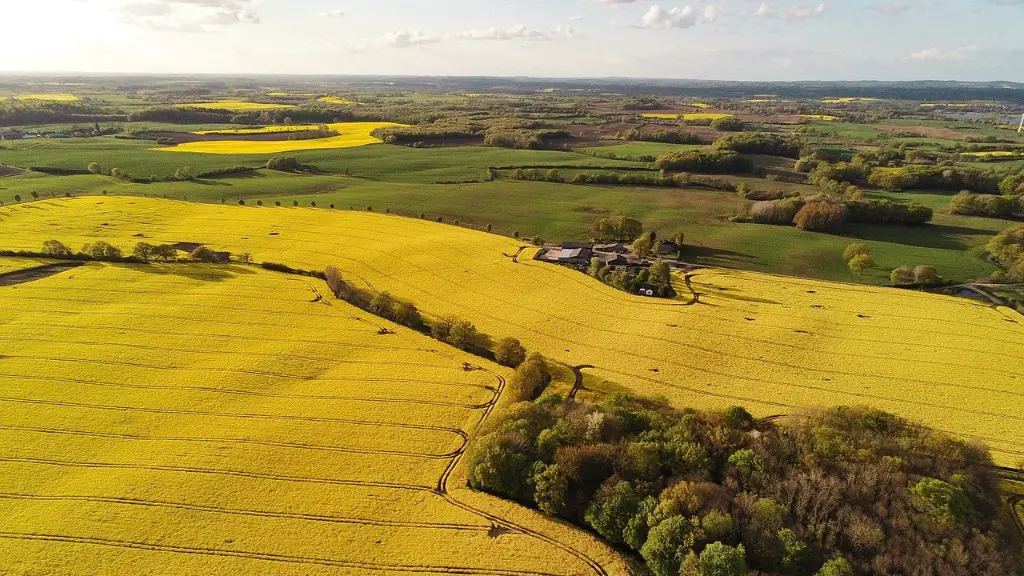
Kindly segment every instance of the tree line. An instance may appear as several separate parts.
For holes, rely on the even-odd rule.
[[[1020,543],[1002,506],[988,453],[977,445],[965,443],[880,411],[866,408],[835,408],[811,413],[787,425],[756,420],[738,406],[717,413],[672,409],[666,402],[617,393],[599,402],[568,401],[554,394],[539,395],[531,388],[520,401],[489,422],[471,444],[468,462],[470,486],[523,503],[592,530],[613,545],[639,555],[655,576],[744,576],[749,573],[792,576],[847,576],[879,574],[966,576],[1011,574],[1022,568]]]

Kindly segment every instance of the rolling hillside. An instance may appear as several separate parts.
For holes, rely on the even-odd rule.
[[[592,365],[586,371],[645,395],[662,394],[679,406],[720,407],[740,403],[759,416],[794,414],[807,407],[863,404],[883,408],[955,435],[987,442],[999,463],[1014,464],[1024,455],[1024,364],[1018,352],[1024,348],[1024,321],[1016,313],[957,299],[910,292],[719,270],[695,272],[690,283],[699,296],[695,301],[654,301],[621,293],[571,270],[531,261],[529,249],[517,264],[509,256],[520,246],[512,239],[434,223],[379,214],[307,208],[235,207],[133,198],[80,198],[39,202],[0,209],[0,249],[35,249],[52,237],[73,247],[102,238],[128,251],[135,242],[197,242],[236,253],[251,252],[256,261],[274,261],[312,270],[336,265],[348,280],[411,301],[429,314],[457,314],[493,337],[516,336],[528,347],[570,365]],[[689,296],[681,278],[679,290]]]

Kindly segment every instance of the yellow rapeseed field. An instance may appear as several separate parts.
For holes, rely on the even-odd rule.
[[[837,97],[839,98],[834,98],[824,99],[820,101],[823,103],[834,104],[845,103],[849,103],[861,101],[866,102],[879,100],[876,98],[848,97]]]
[[[236,265],[121,265],[93,263],[49,277],[0,290],[0,574],[25,575],[131,574],[135,576],[424,574],[557,575],[598,574],[594,566],[604,566],[611,575],[627,573],[615,553],[589,536],[514,505],[460,488],[460,469],[447,481],[471,432],[492,409],[508,371],[332,299],[320,281]]]
[[[338,97],[330,96],[323,97],[317,98],[317,102],[340,105],[353,105],[356,103],[350,100]]]
[[[50,262],[45,260],[33,258],[7,257],[0,257],[0,274],[4,274],[17,271],[44,265]]]
[[[139,233],[154,241],[195,241],[233,252],[251,252],[258,261],[271,260],[313,270],[335,264],[350,281],[412,301],[430,314],[459,314],[495,338],[515,335],[528,347],[571,365],[590,364],[592,374],[645,394],[663,394],[679,406],[718,407],[741,403],[757,415],[792,414],[810,406],[865,404],[885,409],[959,436],[988,442],[999,462],[1013,464],[1024,455],[1024,319],[1017,313],[962,299],[913,292],[722,270],[699,270],[690,279],[700,298],[691,305],[681,278],[677,289],[685,298],[674,302],[630,296],[569,269],[530,260],[534,250],[528,248],[517,264],[504,254],[515,254],[519,243],[509,238],[424,221],[380,214],[308,208],[237,207],[134,198],[57,199],[0,208],[0,249],[33,249],[52,237],[74,246],[101,238],[128,249]]]
[[[79,101],[78,97],[69,93],[40,93],[36,94],[19,94],[11,96],[0,96],[0,101],[8,99],[33,100],[38,101],[69,102]]]
[[[1008,157],[1024,155],[1024,151],[980,151],[978,152],[961,152],[960,156],[985,157]]]
[[[325,138],[298,140],[261,141],[245,140],[228,140],[191,142],[170,146],[154,148],[152,150],[171,152],[183,152],[232,155],[237,154],[274,154],[294,151],[348,148],[381,143],[378,139],[370,134],[374,129],[401,125],[388,122],[352,122],[328,124],[328,128],[340,134]],[[247,134],[267,132],[310,130],[318,126],[292,126],[290,127],[272,127],[247,131],[243,129],[228,131],[239,134]]]
[[[835,116],[829,115],[806,114],[798,115],[798,117],[826,121],[837,121],[841,119]]]
[[[646,118],[661,119],[705,120],[707,119],[714,120],[722,118],[732,117],[732,114],[714,113],[687,113],[683,114],[665,113],[645,113],[641,115]]]
[[[274,104],[227,100],[225,101],[205,102],[181,104],[178,106],[194,108],[217,110],[241,111],[253,111],[292,108],[297,106],[284,104]]]
[[[199,131],[192,133],[200,135],[215,134],[255,134],[276,133],[299,132],[304,132],[320,128],[320,125],[273,125],[264,127],[250,128],[226,129]]]

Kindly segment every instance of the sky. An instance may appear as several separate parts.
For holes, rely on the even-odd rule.
[[[765,81],[782,80],[907,80],[1024,81],[1024,0],[463,0],[0,0],[0,12],[6,24],[0,71],[17,72],[443,75],[463,76],[626,77]]]

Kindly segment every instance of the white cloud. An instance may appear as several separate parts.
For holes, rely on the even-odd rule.
[[[246,23],[259,23],[259,18],[253,9],[257,0],[129,0],[120,2],[113,6],[113,11],[118,20],[131,25],[154,30],[192,32],[211,32],[222,27]]]
[[[975,45],[969,45],[946,50],[935,47],[926,48],[908,55],[906,59],[922,61],[938,61],[959,60],[977,51],[979,48]]]
[[[522,24],[504,28],[473,29],[456,34],[457,38],[469,40],[494,40],[498,41],[509,40],[538,41],[569,40],[576,36],[575,31],[571,26],[558,26],[551,30],[531,29]]]
[[[317,16],[323,18],[339,18],[344,16],[344,10],[329,10],[317,13]]]
[[[824,14],[826,10],[825,4],[821,3],[816,6],[800,5],[791,7],[787,12],[786,16],[790,19],[803,19],[820,16]]]
[[[778,15],[778,9],[772,6],[766,2],[762,2],[755,13],[756,17],[767,18],[773,18]]]
[[[823,2],[817,5],[797,5],[784,9],[779,8],[767,2],[762,2],[754,13],[756,17],[767,19],[771,19],[781,17],[787,20],[801,20],[815,17],[819,17],[825,14],[826,10],[826,6]]]
[[[418,30],[396,30],[383,35],[371,41],[349,46],[350,51],[357,52],[365,52],[374,49],[390,48],[401,49],[405,49],[417,46],[421,46],[443,42],[447,38],[426,34]]]
[[[682,8],[674,7],[664,11],[660,6],[656,5],[651,7],[648,11],[642,18],[642,26],[649,28],[667,29],[672,28],[688,28],[694,26],[697,22],[698,18],[698,14],[692,7],[688,5]]]

